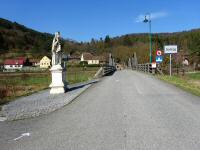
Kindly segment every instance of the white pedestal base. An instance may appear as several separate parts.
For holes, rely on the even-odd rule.
[[[65,93],[65,89],[62,87],[52,87],[50,91],[50,94],[58,94]]]
[[[51,87],[50,94],[56,94],[65,93],[65,84],[63,82],[63,67],[62,69],[61,65],[55,65],[54,67],[53,65],[51,69],[50,69],[52,76],[52,82],[50,86]]]

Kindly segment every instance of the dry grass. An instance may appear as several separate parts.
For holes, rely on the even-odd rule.
[[[173,77],[167,76],[157,76],[161,79],[168,82],[173,84],[178,87],[191,93],[195,95],[200,96],[200,73],[193,73],[191,74],[187,74],[184,76],[171,76]]]
[[[31,94],[35,92],[43,90],[48,88],[50,84],[51,80],[51,77],[49,72],[45,73],[11,73],[2,75],[1,73],[0,78],[0,105],[4,104],[18,97]],[[67,80],[70,84],[82,82],[92,79],[98,68],[87,68],[87,70],[83,70],[82,68],[69,68],[67,72]]]

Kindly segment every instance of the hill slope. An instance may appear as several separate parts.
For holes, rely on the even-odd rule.
[[[52,34],[44,33],[39,32],[28,28],[15,22],[12,22],[5,19],[0,18],[0,49],[1,59],[4,58],[20,56],[36,57],[44,55],[51,55],[51,50],[50,52],[53,36]],[[148,34],[129,34],[118,37],[111,38],[108,36],[104,39],[97,40],[93,39],[90,42],[80,43],[70,40],[62,40],[62,48],[64,52],[69,53],[80,52],[84,51],[91,52],[97,54],[101,54],[106,52],[112,52],[118,61],[124,62],[136,52],[141,62],[148,62],[149,56],[149,38]],[[153,49],[153,56],[156,49],[163,49],[164,45],[169,44],[174,44],[178,45],[179,49],[187,53],[191,56],[200,56],[200,29],[196,29],[194,30],[181,32],[171,33],[160,33],[152,35]]]
[[[37,52],[41,53],[45,53],[49,49],[51,45],[51,41],[53,37],[53,35],[46,33],[41,33],[34,30],[28,28],[15,22],[13,22],[0,18],[0,48],[1,52],[6,52],[6,53],[10,52],[25,53],[30,52],[37,53]]]
[[[137,52],[139,59],[141,63],[145,62],[149,62],[149,34],[129,34],[118,37],[111,38],[108,36],[104,39],[106,40],[95,40],[93,39],[89,44],[89,48],[86,49],[92,50],[98,53],[101,53],[105,51],[108,52],[112,52],[116,58],[120,61],[127,61],[129,57],[131,57],[135,51],[136,52]],[[171,45],[173,44],[178,45],[178,50],[190,56],[191,60],[195,56],[199,57],[196,59],[199,59],[200,55],[200,29],[196,29],[194,30],[171,33],[156,33],[152,34],[152,47],[154,59],[155,59],[155,52],[158,49],[164,50],[164,45]]]

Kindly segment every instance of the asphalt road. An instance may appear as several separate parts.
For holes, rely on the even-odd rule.
[[[0,122],[0,150],[200,150],[200,98],[187,93],[169,84],[163,82],[151,76],[132,71],[125,70],[117,72],[113,75],[105,78],[100,82],[91,87],[74,101],[62,109],[50,114],[36,118],[11,122]],[[30,133],[30,136],[26,136],[17,140],[13,140],[26,132]]]

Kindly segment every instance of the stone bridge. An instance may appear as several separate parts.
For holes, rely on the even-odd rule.
[[[130,70],[118,71],[111,76],[105,77],[98,82],[89,87],[86,91],[69,104],[59,110],[49,114],[34,118],[8,122],[0,122],[0,145],[2,150],[6,150],[10,149],[15,150],[54,150],[56,149],[63,150],[143,150],[151,149],[156,150],[179,150],[199,150],[200,144],[200,99],[179,89],[172,85],[166,83],[157,79],[153,76]]]

